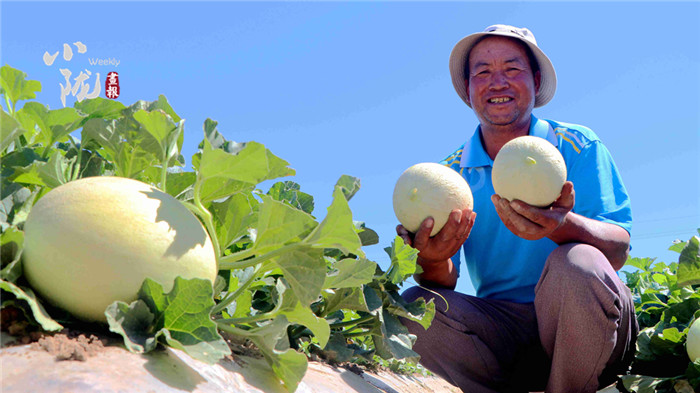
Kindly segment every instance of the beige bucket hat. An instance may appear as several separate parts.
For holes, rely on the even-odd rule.
[[[518,39],[525,43],[531,50],[539,66],[541,74],[540,88],[535,97],[534,107],[539,107],[544,105],[551,100],[555,93],[557,80],[554,68],[550,60],[538,46],[534,36],[530,30],[507,25],[497,24],[488,27],[482,32],[469,35],[460,40],[454,47],[450,55],[449,66],[453,84],[457,93],[467,105],[471,107],[467,99],[467,94],[466,87],[464,82],[466,78],[465,69],[468,53],[472,48],[483,36],[490,35],[495,35],[511,37]]]

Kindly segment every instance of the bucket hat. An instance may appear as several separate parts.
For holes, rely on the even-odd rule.
[[[466,78],[465,71],[468,53],[478,41],[483,37],[489,35],[504,36],[518,39],[526,44],[533,54],[538,64],[541,75],[540,88],[535,97],[534,107],[539,107],[544,105],[551,100],[554,95],[556,88],[556,74],[553,66],[550,60],[538,46],[535,37],[529,29],[500,24],[496,24],[488,27],[482,32],[472,34],[465,37],[458,42],[454,47],[451,53],[449,63],[450,72],[453,84],[457,93],[467,105],[471,107],[468,101],[465,83]]]

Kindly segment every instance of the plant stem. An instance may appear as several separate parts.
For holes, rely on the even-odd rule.
[[[263,320],[276,318],[275,317],[281,309],[283,303],[281,297],[280,298],[272,311],[247,317],[222,319],[217,320],[222,323],[237,324],[250,323]],[[269,265],[269,263],[263,263],[256,266],[254,272],[248,280],[244,283],[230,296],[229,296],[223,301],[218,304],[212,309],[212,313],[222,310],[240,295],[243,291],[247,289],[255,279],[260,271],[264,271]]]
[[[236,290],[236,291],[228,296],[211,309],[211,314],[217,314],[223,310],[237,298],[242,292],[248,288],[257,277],[258,274],[262,269],[264,265],[260,264],[255,268],[253,273],[250,278],[240,285]]]
[[[256,252],[256,250],[252,248],[246,248],[248,249],[241,250],[229,255],[224,256],[219,260],[224,266],[228,266],[233,263],[240,261],[253,256]],[[238,267],[231,267],[227,269],[233,269]]]
[[[200,213],[200,209],[192,203],[184,201],[181,201],[182,204],[189,210],[193,213],[197,215],[201,214]]]
[[[361,329],[358,324],[347,329],[341,331],[340,333],[344,335],[352,334],[363,330],[362,327]],[[365,329],[364,330],[370,330],[368,329],[369,328]]]
[[[9,97],[6,93],[4,96],[7,108],[8,113],[13,119],[17,120],[15,115],[16,111],[14,110],[14,106],[10,101]],[[14,140],[14,145],[13,150],[18,150],[21,146],[21,142],[20,137],[16,137]]]
[[[233,325],[238,324],[250,323],[265,320],[272,319],[276,317],[280,310],[282,305],[282,301],[279,301],[273,310],[268,312],[246,317],[237,318],[221,319],[217,320],[217,323],[224,323]]]
[[[362,337],[366,336],[370,334],[370,330],[368,329],[366,330],[364,330],[356,332],[345,334],[342,335],[346,338]]]
[[[9,114],[14,118],[15,118],[15,108],[14,104],[11,104],[10,100],[8,95],[6,93],[5,97],[5,101],[8,109]]]
[[[70,135],[68,135],[69,138],[74,147],[78,150],[77,156],[77,160],[74,166],[71,175],[71,179],[69,180],[76,180],[80,175],[80,171],[82,167],[81,163],[82,161],[82,142],[80,148],[75,141],[74,137]]]
[[[203,182],[198,172],[194,190],[194,205],[197,209],[196,211],[203,220],[208,233],[213,245],[218,264],[221,262],[222,254],[218,240],[217,233],[213,224],[213,216],[202,204],[200,197],[201,186]],[[218,269],[221,269],[220,265]]]
[[[220,321],[215,321],[215,324],[216,322],[218,328],[229,333],[239,336],[250,336],[251,334],[247,331],[243,329],[237,328],[233,326],[229,325],[225,323],[220,323]]]
[[[351,326],[358,325],[362,323],[370,321],[374,319],[374,315],[368,315],[363,317],[347,321],[334,323],[330,324],[331,329],[335,328],[339,328]]]
[[[42,160],[45,161],[48,159],[48,155],[55,142],[52,139],[48,145],[44,147],[44,150],[41,157],[42,157]]]
[[[216,322],[231,324],[232,325],[250,323],[274,318],[279,310],[276,308],[269,312],[265,313],[258,314],[251,316],[247,317],[224,319],[220,319]]]
[[[165,194],[166,192],[167,172],[167,160],[162,164],[161,175],[161,189]]]
[[[221,258],[219,268],[220,270],[229,269],[241,269],[249,267],[276,257],[297,248],[305,246],[305,243],[292,243],[250,259],[240,260],[244,258],[255,254],[255,250],[246,250],[226,256]]]

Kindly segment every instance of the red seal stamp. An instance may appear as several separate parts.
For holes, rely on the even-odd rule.
[[[107,98],[111,99],[115,99],[119,97],[120,93],[119,76],[117,72],[113,71],[108,73],[105,82],[105,93]]]

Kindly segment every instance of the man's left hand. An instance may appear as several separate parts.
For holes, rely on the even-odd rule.
[[[505,226],[516,235],[527,240],[537,240],[548,236],[562,226],[565,221],[567,215],[573,208],[575,199],[574,195],[573,182],[567,181],[564,185],[560,196],[552,205],[542,208],[532,206],[519,200],[508,201],[495,193],[491,198],[498,214]]]

